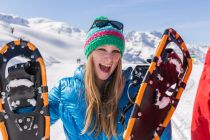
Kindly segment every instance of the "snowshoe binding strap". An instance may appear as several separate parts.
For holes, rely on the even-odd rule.
[[[125,124],[125,115],[127,112],[127,111],[131,109],[135,103],[136,95],[137,95],[137,91],[136,91],[133,96],[132,94],[131,96],[130,91],[131,89],[133,94],[134,91],[132,90],[138,89],[141,84],[146,73],[149,67],[149,65],[147,64],[144,64],[140,65],[136,65],[134,69],[132,70],[131,79],[130,83],[128,87],[127,94],[129,101],[124,107],[122,110],[119,110],[120,113],[119,113],[121,117],[120,116],[119,123],[121,123],[126,129]]]

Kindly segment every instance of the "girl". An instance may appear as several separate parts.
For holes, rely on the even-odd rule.
[[[123,108],[129,101],[127,96],[128,86],[130,82],[131,67],[122,72],[122,58],[125,46],[125,42],[123,34],[123,24],[117,21],[110,20],[105,17],[99,17],[94,20],[93,24],[87,34],[87,39],[84,48],[84,52],[87,59],[86,65],[78,67],[75,72],[73,77],[61,79],[57,86],[53,88],[49,94],[49,100],[51,124],[54,124],[58,119],[62,120],[65,133],[68,140],[72,139],[75,140],[91,140],[95,139],[99,140],[114,139],[122,140],[125,127],[120,122],[120,118],[122,117],[121,112]],[[171,130],[169,126],[166,130],[160,140],[171,140]],[[125,125],[126,127],[132,108],[124,115]],[[138,88],[129,88],[129,92],[133,95],[137,92]]]

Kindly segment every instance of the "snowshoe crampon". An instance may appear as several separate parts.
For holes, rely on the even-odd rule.
[[[130,119],[129,119],[127,127],[124,133],[123,140],[159,140],[164,130],[167,126],[174,112],[186,85],[192,69],[192,61],[190,55],[186,46],[184,42],[178,33],[174,29],[170,28],[165,31],[163,35],[154,57],[146,74],[138,92]],[[173,45],[178,46],[176,50]],[[170,48],[171,44],[174,47]],[[178,51],[181,53],[176,53]]]
[[[50,140],[50,120],[48,106],[48,91],[47,86],[45,65],[42,57],[39,51],[32,43],[22,40],[16,40],[18,41],[13,41],[7,44],[0,49],[0,113],[0,129],[2,134],[3,140]],[[11,62],[13,61],[17,64]],[[24,60],[24,62],[21,61]]]

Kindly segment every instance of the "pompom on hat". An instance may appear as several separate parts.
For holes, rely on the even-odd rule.
[[[120,49],[121,56],[123,55],[125,46],[125,42],[123,32],[123,30],[120,30],[112,26],[112,24],[108,23],[106,26],[102,27],[98,27],[93,24],[91,28],[88,32],[86,37],[86,41],[84,47],[84,52],[87,59],[93,50],[94,51],[97,48],[104,45],[111,45],[115,46]],[[102,16],[95,18],[94,22],[97,20],[110,20],[106,17]]]

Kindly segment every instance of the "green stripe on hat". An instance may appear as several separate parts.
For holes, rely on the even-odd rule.
[[[124,51],[125,45],[125,44],[123,40],[118,37],[115,36],[105,35],[103,36],[98,37],[93,40],[86,46],[84,52],[87,59],[93,50],[94,51],[97,47],[98,47],[106,45],[112,45],[117,47],[117,49],[118,47],[122,56]]]

